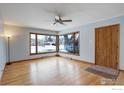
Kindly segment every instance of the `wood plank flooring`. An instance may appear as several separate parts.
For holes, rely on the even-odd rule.
[[[117,80],[113,80],[113,81],[102,77],[91,73],[84,70],[91,65],[80,61],[67,59],[68,58],[58,57],[47,57],[49,58],[44,58],[35,60],[25,61],[20,62],[11,64],[12,65],[6,65],[4,75],[3,73],[3,77],[0,83],[2,85],[124,85],[124,72],[121,71]]]

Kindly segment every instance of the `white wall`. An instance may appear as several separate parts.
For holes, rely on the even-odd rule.
[[[2,35],[4,34],[3,27],[3,23],[1,18],[0,20],[0,79],[1,79],[3,72],[6,62],[6,41],[4,36]]]
[[[26,27],[22,27],[9,25],[4,25],[4,27],[5,33],[13,35],[12,36],[10,39],[10,61],[13,62],[11,61],[16,61],[30,59],[37,58],[45,56],[51,56],[56,54],[57,53],[42,54],[34,55],[30,55],[29,46],[30,48],[29,43],[30,45],[29,40],[30,31],[31,32],[41,33],[48,34],[57,34],[57,32],[53,31],[51,31],[40,29]]]
[[[93,30],[97,27],[99,27],[112,24],[118,24],[119,22],[120,26],[120,61],[119,65],[120,69],[124,70],[124,55],[123,57],[124,53],[124,16],[119,16],[121,17],[117,17],[101,21],[85,25],[70,29],[65,30],[59,33],[59,34],[63,34],[71,32],[80,31],[80,56],[69,55],[67,54],[60,53],[61,56],[71,57],[71,58],[80,60],[87,61],[93,63],[95,63],[95,30]]]

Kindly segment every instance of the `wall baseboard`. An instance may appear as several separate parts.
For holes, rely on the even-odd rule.
[[[122,72],[124,72],[124,70],[120,69],[118,69]]]
[[[82,62],[88,64],[93,64],[91,65],[95,64],[95,63],[82,60],[76,59],[69,57],[65,56],[67,57],[59,55],[61,57],[66,58],[72,60],[77,60],[75,61]]]
[[[28,59],[19,60],[15,61],[11,61],[10,63],[15,63],[25,61],[29,61],[34,60],[41,59],[49,57],[53,57],[57,55],[53,55],[51,56],[46,56],[34,58]],[[6,64],[7,64],[7,63],[6,62]]]

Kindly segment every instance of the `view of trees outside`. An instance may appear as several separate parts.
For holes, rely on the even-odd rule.
[[[75,54],[79,54],[79,33],[76,33],[75,36]]]
[[[59,51],[64,52],[68,52],[73,53],[73,45],[72,34],[68,34],[70,35],[63,35],[59,37],[59,45],[60,43],[59,47]]]
[[[56,36],[44,35],[37,35],[37,52],[40,53],[48,52],[52,52],[56,51]],[[36,34],[31,34],[31,51],[32,55],[34,53],[36,53]]]
[[[56,51],[56,36],[50,35],[33,34],[31,34],[31,35],[31,54],[35,53],[33,54],[37,53],[35,52],[39,53],[52,52]],[[79,33],[73,33],[69,34],[61,35],[59,37],[59,51],[62,52],[77,54],[79,54]],[[37,40],[36,39],[37,36]],[[37,43],[35,42],[37,41]],[[37,47],[37,51],[36,50]]]
[[[79,54],[79,33],[74,33],[76,34],[72,33],[70,34],[60,35],[59,38],[59,50],[60,52],[64,52],[76,54]],[[75,34],[75,39],[74,37]],[[74,42],[72,41],[75,40]]]
[[[56,51],[56,36],[51,36],[41,35],[37,35],[38,42],[37,40],[38,44],[38,53],[47,52],[51,52]]]
[[[61,36],[59,36],[59,51],[64,52],[68,52],[66,49],[66,42],[65,41],[67,37],[65,34],[65,36],[63,35]]]
[[[70,53],[74,53],[74,45],[73,41],[74,37],[73,39],[73,34],[68,34],[67,37],[67,41],[66,50]]]

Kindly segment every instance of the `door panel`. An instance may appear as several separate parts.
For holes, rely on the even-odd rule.
[[[119,53],[117,52],[119,52],[118,48],[119,44],[119,24],[117,24],[115,25],[108,26],[97,28],[95,30],[95,64],[102,66],[104,66],[117,69],[118,65],[119,58],[118,60]]]

